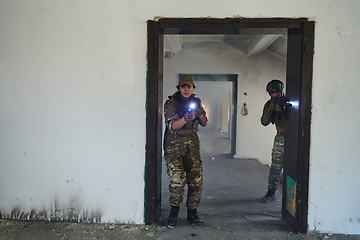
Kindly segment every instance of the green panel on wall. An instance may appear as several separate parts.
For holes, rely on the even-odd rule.
[[[297,182],[293,179],[291,177],[287,176],[286,187],[286,209],[291,213],[294,218],[296,214],[296,196]]]

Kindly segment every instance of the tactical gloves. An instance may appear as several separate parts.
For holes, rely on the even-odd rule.
[[[276,110],[276,104],[272,102],[270,102],[268,109],[270,112],[275,112]]]
[[[195,112],[195,118],[197,119],[201,117],[202,113],[201,109],[199,108],[197,108]]]
[[[282,112],[283,108],[283,106],[279,104],[278,103],[275,107],[276,112]]]
[[[189,112],[188,110],[184,116],[185,121],[188,122],[194,120],[195,116],[195,112]]]
[[[283,110],[284,104],[283,106],[282,99],[274,97],[271,97],[269,105],[269,111],[274,112],[282,112]]]
[[[186,112],[186,114],[184,116],[185,121],[191,121],[195,119],[199,119],[202,115],[202,110],[199,108],[198,108],[194,111],[190,111]]]

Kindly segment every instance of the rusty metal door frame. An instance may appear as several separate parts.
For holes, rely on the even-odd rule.
[[[283,219],[295,232],[307,232],[308,192],[309,158],[310,140],[311,90],[312,82],[313,47],[314,37],[314,22],[310,22],[305,18],[293,19],[283,18],[255,19],[237,18],[215,19],[181,18],[165,18],[157,21],[148,21],[148,60],[146,114],[146,155],[145,178],[145,224],[150,224],[158,221],[161,216],[161,192],[162,130],[162,75],[163,43],[163,34],[237,34],[244,29],[288,29],[289,34],[296,37],[288,37],[288,45],[296,47],[294,51],[288,47],[287,84],[291,85],[295,81],[288,81],[290,77],[296,76],[295,84],[299,89],[296,95],[299,99],[301,107],[297,116],[296,126],[287,127],[285,139],[294,138],[298,139],[293,146],[297,150],[293,152],[287,149],[287,144],[285,144],[285,154],[292,154],[295,164],[290,171],[290,166],[284,163],[284,180]],[[286,194],[286,177],[289,172],[298,185],[297,193],[295,201],[297,211],[295,215],[289,213],[286,203],[289,199],[285,198]]]
[[[286,93],[289,98],[299,101],[299,108],[292,108],[289,112],[289,118],[285,124],[285,142],[284,165],[283,194],[282,209],[282,218],[294,231],[306,233],[308,228],[307,217],[308,219],[308,196],[309,174],[310,133],[311,119],[312,74],[313,64],[314,34],[314,22],[304,22],[301,28],[288,29],[288,52],[292,57],[287,57],[287,65],[286,82]]]

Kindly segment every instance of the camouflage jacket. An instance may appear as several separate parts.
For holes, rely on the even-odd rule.
[[[182,118],[189,109],[189,103],[195,103],[199,107],[201,111],[201,115],[204,115],[206,118],[206,113],[204,109],[201,104],[201,100],[193,94],[188,98],[190,99],[185,99],[181,96],[180,92],[177,92],[173,95],[168,97],[169,99],[165,102],[164,107],[164,113],[166,129],[165,136],[166,137],[174,138],[177,135],[186,135],[198,132],[199,119],[196,119],[185,124],[181,129],[177,130],[172,130],[171,128],[174,121]]]
[[[270,106],[271,99],[265,103],[263,110],[263,113],[261,119],[261,124],[265,126],[269,125],[271,121],[271,123],[275,124],[277,132],[280,133],[285,133],[285,112],[281,112],[271,111],[269,108],[269,104]]]

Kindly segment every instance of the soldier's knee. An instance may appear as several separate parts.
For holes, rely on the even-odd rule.
[[[270,175],[279,175],[281,173],[282,169],[281,165],[273,164],[272,165],[270,169]]]

